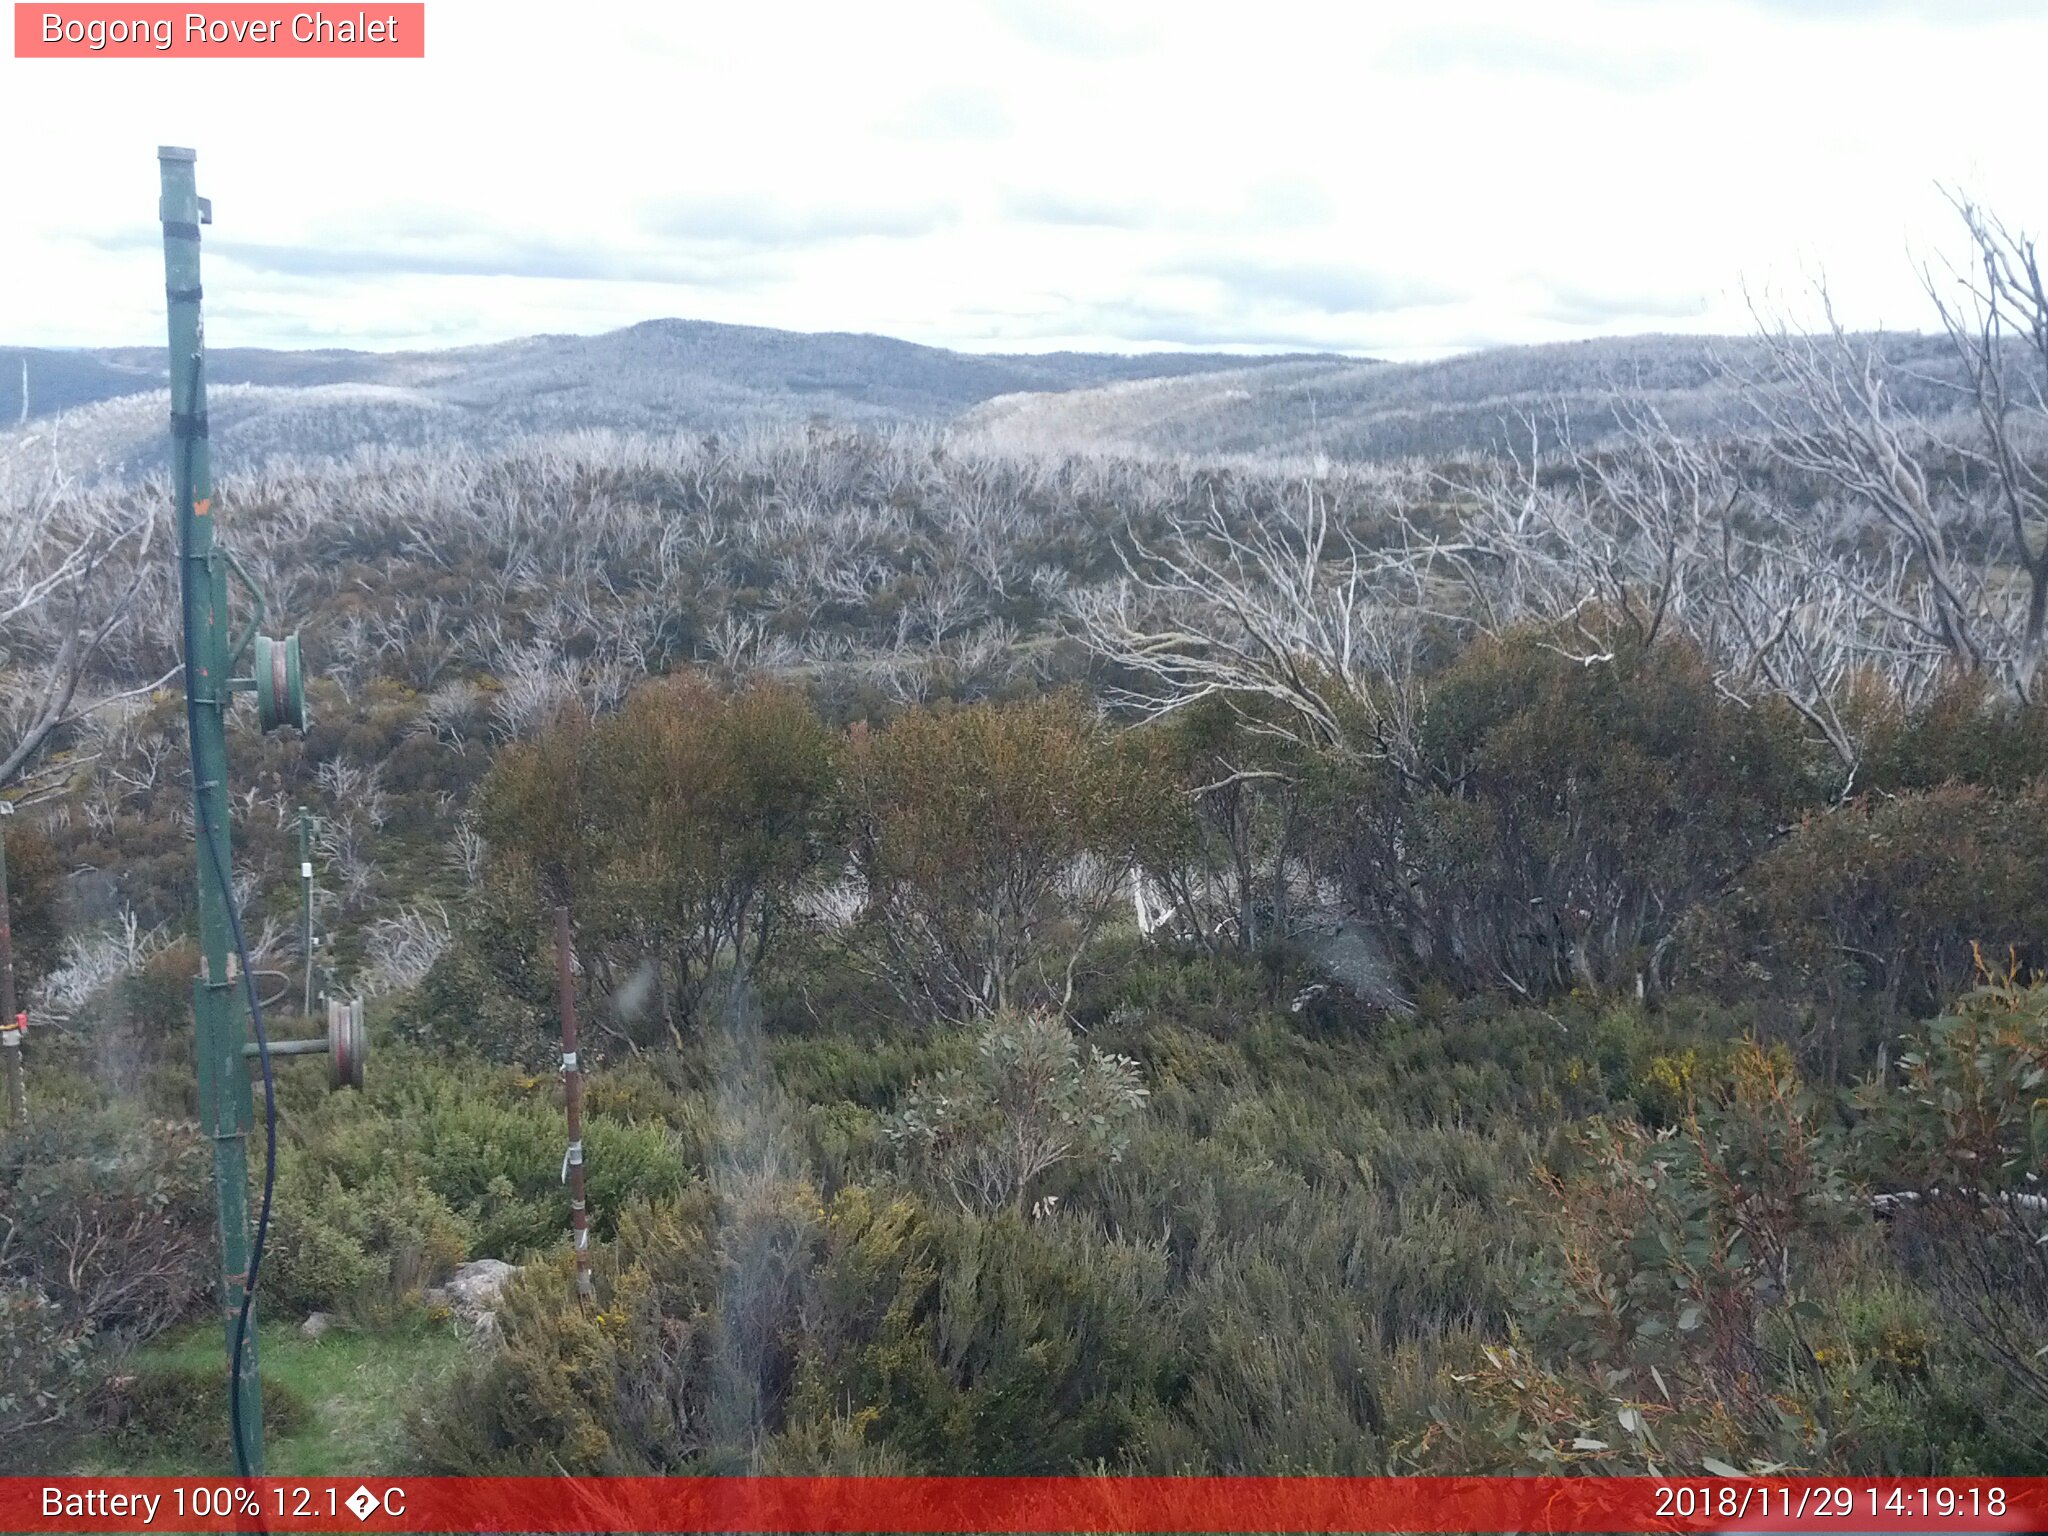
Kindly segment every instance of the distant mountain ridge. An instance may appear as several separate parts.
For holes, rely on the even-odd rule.
[[[1006,393],[1090,387],[1120,380],[1180,375],[1312,357],[1330,367],[1358,366],[1332,354],[1268,358],[1223,353],[1049,354],[974,354],[856,333],[806,333],[663,318],[593,336],[545,335],[442,351],[215,349],[208,354],[209,383],[288,388],[367,383],[419,390],[457,406],[502,407],[529,390],[595,406],[582,392],[596,389],[607,419],[715,402],[721,411],[751,404],[774,416],[826,413],[851,418],[946,419],[970,405]],[[166,359],[161,346],[92,349],[0,348],[0,422],[15,424],[22,415],[22,363],[28,363],[28,419],[166,386]],[[708,426],[725,422],[699,418],[665,425]]]
[[[1381,459],[1469,452],[1528,451],[1531,419],[1547,435],[1567,423],[1575,436],[1590,442],[1613,430],[1617,399],[1645,402],[1677,430],[1710,430],[1747,422],[1730,377],[1763,366],[1763,343],[1755,337],[1647,335],[1489,349],[1421,363],[1334,367],[1322,360],[1276,360],[1270,367],[1111,383],[1089,390],[1001,397],[966,411],[956,426],[994,443],[1015,447],[1235,455]],[[1894,390],[1916,407],[1938,411],[1953,407],[1954,354],[1947,337],[1904,333],[1873,338],[1893,371]]]
[[[439,352],[217,350],[209,354],[210,411],[217,469],[230,473],[273,459],[343,456],[364,448],[485,447],[520,436],[596,429],[640,433],[727,431],[817,423],[861,427],[940,425],[986,445],[1032,451],[1361,459],[1526,449],[1531,418],[1550,431],[1562,419],[1586,442],[1611,429],[1617,397],[1645,400],[1681,431],[1738,424],[1744,411],[1728,377],[1762,362],[1756,338],[1653,335],[1484,350],[1424,363],[1395,364],[1328,355],[1144,354],[965,354],[872,335],[797,332],[659,319],[593,337],[551,335]],[[0,458],[89,479],[149,472],[166,464],[164,356],[158,348],[0,351]],[[1879,339],[1900,386],[1937,406],[1954,362],[1946,338],[1903,333]],[[19,427],[22,357],[29,365],[29,421]]]
[[[208,353],[209,403],[217,463],[224,469],[272,458],[341,455],[363,446],[485,445],[529,433],[605,429],[631,432],[718,431],[822,421],[836,425],[944,424],[976,404],[1005,394],[1055,392],[1125,381],[1304,361],[1303,354],[1268,358],[1223,353],[969,354],[872,335],[796,332],[663,318],[594,336],[544,335],[444,351],[214,349]],[[93,476],[143,473],[165,464],[166,359],[160,347],[71,350],[0,348],[0,449],[33,437],[65,473]],[[1314,361],[1338,370],[1372,364],[1323,355]],[[27,363],[27,421],[22,423],[23,360]]]

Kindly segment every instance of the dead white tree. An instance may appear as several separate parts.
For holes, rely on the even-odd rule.
[[[1312,748],[1388,753],[1400,715],[1386,688],[1407,673],[1402,661],[1435,566],[1470,552],[1466,544],[1423,540],[1396,517],[1389,521],[1402,535],[1390,547],[1369,547],[1331,517],[1328,495],[1313,482],[1277,511],[1228,513],[1213,494],[1205,515],[1171,519],[1164,541],[1148,545],[1131,532],[1117,547],[1124,575],[1114,586],[1069,593],[1068,606],[1081,638],[1095,654],[1133,679],[1104,690],[1108,701],[1154,719],[1209,698],[1220,698],[1243,716],[1249,728]]]
[[[373,920],[365,933],[364,987],[373,996],[409,989],[422,982],[451,941],[452,924],[442,904],[429,900]]]
[[[1717,543],[1719,594],[1734,655],[1724,659],[1717,680],[1723,691],[1739,699],[1766,692],[1785,699],[1817,733],[1842,764],[1852,784],[1861,755],[1860,739],[1844,712],[1848,676],[1855,660],[1856,606],[1848,585],[1832,579],[1827,562],[1790,556],[1780,540],[1740,532],[1732,518],[1722,522]]]
[[[1968,199],[1951,196],[1972,240],[1973,265],[1965,270],[1950,269],[1951,283],[1937,281],[1930,270],[1922,275],[1954,346],[1982,436],[1958,440],[1957,448],[1982,476],[1992,520],[2003,525],[2007,536],[1999,553],[2015,565],[2025,588],[2024,613],[2018,617],[2012,680],[2021,697],[2032,697],[2048,623],[2048,417],[2048,297],[2034,240]]]
[[[176,675],[176,667],[133,686],[94,689],[91,679],[108,670],[111,651],[136,652],[122,633],[153,573],[149,560],[158,521],[149,497],[80,496],[52,478],[39,484],[0,521],[0,704],[6,737],[0,749],[0,786],[20,779],[62,730],[95,711],[154,690]]]
[[[1823,324],[1818,332],[1796,332],[1782,322],[1760,326],[1770,372],[1742,381],[1746,396],[1766,427],[1766,447],[1779,461],[1879,519],[1903,557],[1911,580],[1902,593],[1887,583],[1863,583],[1848,566],[1842,571],[1866,604],[1916,648],[1935,648],[1961,673],[2012,669],[2014,636],[1969,549],[1973,511],[1937,465],[1944,445],[1898,397],[1895,377],[1874,341],[1845,331],[1823,284],[1818,292]]]
[[[1838,759],[1851,786],[1863,751],[1847,698],[1858,675],[1880,680],[1902,699],[1918,698],[1954,657],[1943,641],[1938,586],[1921,578],[1925,556],[1906,540],[1866,537],[1872,517],[1861,504],[1842,497],[1797,509],[1742,464],[1756,444],[1680,434],[1642,402],[1616,401],[1610,408],[1622,431],[1596,451],[1575,446],[1563,424],[1551,432],[1552,450],[1520,460],[1465,481],[1476,505],[1467,522],[1470,550],[1455,557],[1469,623],[1491,632],[1533,621],[1555,632],[1550,646],[1585,666],[1610,662],[1621,635],[1644,647],[1681,633],[1709,659],[1722,692],[1739,703],[1776,695],[1796,709]]]
[[[1548,429],[1552,448],[1543,450],[1543,430],[1529,417],[1530,458],[1495,462],[1481,476],[1437,477],[1447,492],[1473,504],[1465,525],[1465,547],[1445,556],[1463,588],[1464,608],[1450,617],[1495,635],[1530,621],[1578,634],[1578,649],[1552,644],[1587,666],[1613,660],[1612,646],[1622,633],[1644,648],[1682,628],[1712,650],[1718,619],[1707,554],[1741,495],[1740,483],[1717,446],[1676,433],[1648,402],[1617,398],[1610,405],[1621,431],[1596,451],[1575,443],[1566,417]]]

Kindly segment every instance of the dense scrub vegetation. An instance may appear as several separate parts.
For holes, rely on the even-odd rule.
[[[2048,726],[2040,685],[2048,513],[1997,498],[2001,458],[1876,399],[1862,425],[1818,410],[1832,340],[1760,344],[1785,370],[1755,437],[1682,439],[1639,415],[1626,442],[1519,462],[1269,467],[995,454],[937,435],[551,440],[480,453],[273,466],[222,489],[244,555],[306,626],[316,719],[301,741],[235,731],[237,880],[261,981],[296,1030],[295,808],[317,815],[319,969],[369,999],[379,1046],[365,1094],[325,1097],[315,1067],[281,1063],[278,1204],[261,1305],[405,1348],[459,1326],[467,1343],[451,1378],[418,1383],[397,1455],[437,1471],[1225,1472],[1803,1467],[1848,1472],[2048,1471],[2042,1085],[2048,1071]],[[141,550],[153,488],[44,500],[35,528],[102,553],[77,603],[132,601],[136,621],[69,648],[57,617],[30,612],[7,659],[19,962],[32,1013],[29,1126],[0,1157],[0,1442],[11,1465],[90,1462],[164,1406],[131,1352],[209,1308],[211,1192],[191,1123],[189,807],[171,642]],[[598,1297],[571,1299],[551,916],[571,912]],[[480,1256],[521,1264],[488,1328],[444,1315],[439,1281]],[[1872,482],[1866,446],[1908,468]]]
[[[2048,1067],[2048,998],[2019,979],[2044,942],[2039,783],[1986,752],[1974,783],[1915,757],[1949,739],[1902,720],[1883,781],[1839,803],[1824,750],[1787,718],[1727,700],[1681,641],[1581,666],[1531,632],[1457,652],[1430,681],[1416,776],[1308,760],[1249,721],[1205,710],[1110,730],[1070,695],[899,710],[844,728],[789,684],[676,675],[594,718],[572,703],[475,781],[479,851],[444,942],[389,1008],[368,1098],[324,1097],[311,1071],[285,1071],[285,1127],[267,1305],[399,1327],[452,1265],[479,1254],[529,1261],[497,1318],[502,1338],[411,1411],[410,1454],[438,1470],[1327,1470],[1774,1465],[1890,1470],[2035,1467],[2048,1451],[2031,1338],[2048,1303],[2025,1232],[2040,1149],[2028,1075]],[[36,1139],[8,1162],[12,1430],[47,1455],[106,1416],[107,1349],[202,1307],[210,1252],[203,1158],[186,1134],[184,950],[169,946],[35,1043]],[[569,1297],[546,908],[571,905],[592,1076],[588,1141],[601,1296],[582,1310]],[[1358,902],[1398,995],[1356,996],[1316,962],[1314,924],[1333,894]],[[1872,1219],[1872,1193],[1950,1191]],[[109,1272],[79,1274],[80,1212]],[[1991,708],[1981,731],[2026,732],[2025,717]]]

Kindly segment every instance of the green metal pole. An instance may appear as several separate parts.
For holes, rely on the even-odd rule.
[[[307,808],[301,805],[298,809],[298,844],[300,856],[300,876],[302,888],[302,948],[304,959],[304,992],[303,1011],[309,1019],[312,1013],[314,958],[313,903],[313,868],[311,860],[311,818]]]
[[[186,617],[184,642],[194,784],[201,970],[194,992],[200,1115],[212,1143],[221,1264],[220,1292],[231,1363],[237,1318],[241,1310],[250,1252],[247,1140],[253,1117],[251,1088],[243,1054],[247,1025],[232,954],[226,895],[231,867],[225,719],[231,696],[226,562],[215,548],[201,310],[200,225],[210,221],[211,207],[196,195],[194,150],[165,147],[159,153],[167,298],[172,430],[181,589]],[[237,1376],[229,1388],[236,1395],[246,1462],[251,1473],[262,1472],[262,1422],[253,1308]]]

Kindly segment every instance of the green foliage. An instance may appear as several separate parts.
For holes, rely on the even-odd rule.
[[[1907,710],[1888,697],[1856,699],[1867,719],[1861,723],[1866,743],[1859,784],[1867,793],[1931,789],[1950,784],[1968,784],[2005,794],[2015,793],[2040,774],[2048,758],[2048,710],[2041,703],[2021,704],[1995,693],[1992,679],[1982,674],[1953,677],[1919,706]]]
[[[1891,1224],[1903,1262],[1954,1325],[1960,1396],[2007,1456],[2048,1463],[2048,1367],[2039,1342],[2048,1334],[2048,1204],[2042,1193],[2048,1146],[2048,988],[2021,986],[2009,975],[1980,987],[1906,1041],[1893,1074],[1874,1078],[1857,1095],[1864,1116],[1855,1137],[1859,1165],[1870,1184],[1892,1197]]]
[[[795,917],[801,896],[827,873],[826,807],[834,782],[832,739],[799,693],[766,684],[724,696],[699,679],[676,676],[641,688],[618,713],[593,723],[574,710],[559,716],[539,737],[501,752],[481,793],[479,821],[497,864],[495,923],[501,936],[507,924],[530,946],[540,938],[547,906],[565,902],[572,907],[578,956],[600,1008],[591,1010],[592,1054],[614,1038],[633,1045],[660,1038],[678,1046],[701,1023],[715,983],[729,968],[756,969]],[[484,949],[512,993],[533,999],[533,966],[517,939]]]
[[[2018,985],[2011,977],[1982,984],[1907,1040],[1895,1063],[1896,1083],[1885,1077],[1866,1084],[1858,1098],[1867,1117],[1859,1129],[1859,1147],[1870,1175],[1910,1190],[1971,1190],[1983,1195],[2007,1195],[2035,1190],[2048,1163],[2048,988]]]
[[[34,1281],[0,1277],[0,1447],[8,1447],[11,1456],[19,1459],[49,1440],[74,1419],[94,1379],[91,1327],[82,1317],[53,1299]]]
[[[955,1069],[915,1085],[885,1129],[889,1139],[950,1193],[963,1210],[1022,1212],[1033,1182],[1050,1168],[1073,1159],[1082,1164],[1120,1161],[1128,1143],[1128,1125],[1147,1099],[1137,1061],[1090,1046],[1084,1059],[1070,1026],[1042,1015],[997,1014],[981,1028],[972,1069]]]
[[[808,1355],[815,1369],[831,1368],[832,1387],[875,1415],[875,1434],[913,1465],[939,1473],[1028,1474],[1114,1463],[1129,1450],[1167,1389],[1172,1342],[1161,1310],[1167,1295],[1165,1257],[1153,1244],[1096,1241],[1059,1223],[1024,1223],[1007,1214],[985,1222],[962,1217],[921,1216],[916,1208],[849,1190],[830,1209],[821,1286],[829,1312],[847,1336],[819,1340]]]
[[[1167,930],[1205,947],[1254,950],[1288,931],[1289,863],[1303,854],[1310,829],[1302,782],[1309,768],[1303,752],[1281,736],[1259,729],[1263,722],[1249,706],[1217,697],[1200,701],[1139,734],[1132,747],[1147,754],[1149,771],[1176,796],[1163,802],[1142,862],[1147,876],[1174,910]]]
[[[1833,1425],[1813,1404],[1798,1408],[1813,1353],[1807,1336],[1820,1317],[1811,1280],[1825,1241],[1843,1222],[1850,1201],[1825,1103],[1799,1081],[1785,1058],[1752,1047],[1736,1054],[1725,1077],[1697,1096],[1683,1126],[1656,1133],[1632,1122],[1590,1122],[1570,1147],[1569,1171],[1545,1174],[1548,1236],[1507,1339],[1481,1346],[1467,1382],[1466,1421],[1444,1414],[1421,1443],[1437,1461],[1465,1469],[1665,1471],[1744,1463],[1806,1464],[1830,1456]]]
[[[499,1316],[507,1344],[417,1424],[418,1442],[430,1466],[506,1468],[534,1464],[546,1446],[568,1471],[713,1470],[748,1466],[764,1435],[776,1438],[780,1466],[804,1466],[804,1449],[938,1472],[1047,1471],[1116,1458],[1161,1390],[1165,1331],[1156,1310],[1164,1274],[1156,1250],[1098,1244],[1006,1216],[991,1223],[933,1213],[910,1198],[848,1189],[827,1209],[803,1185],[747,1181],[715,1206],[638,1207],[621,1227],[614,1272],[598,1311],[563,1311],[557,1298],[568,1277],[558,1269],[514,1285]]]
[[[1080,956],[1122,896],[1128,874],[1174,798],[1136,750],[1104,729],[1075,699],[1053,698],[1012,706],[906,713],[881,731],[853,730],[846,745],[844,796],[853,860],[867,902],[855,939],[868,964],[889,980],[904,1004],[938,1019],[962,1019],[999,1009],[1065,1005]]]
[[[1695,969],[1736,993],[1815,998],[1836,1008],[1872,1001],[1911,1016],[1924,1016],[1971,982],[1979,954],[2031,966],[2048,959],[2048,780],[2037,780],[2012,795],[1961,784],[1863,799],[1835,811],[1809,816],[1778,846],[1766,852],[1698,926]]]
[[[1534,994],[1628,986],[1663,989],[1680,918],[1738,874],[1818,787],[1811,752],[1789,710],[1769,705],[1742,708],[1720,695],[1706,660],[1680,640],[1645,646],[1593,624],[1584,632],[1528,633],[1473,643],[1430,685],[1410,766],[1332,769],[1324,859],[1346,883],[1357,906],[1399,935],[1422,970],[1467,990],[1507,985]],[[1590,662],[1571,653],[1596,643],[1604,650]]]
[[[286,1312],[347,1311],[373,1318],[412,1298],[467,1258],[475,1239],[475,1229],[418,1175],[382,1169],[365,1182],[345,1184],[333,1171],[315,1175],[300,1152],[282,1157],[277,1200],[264,1277],[266,1293]]]
[[[1139,731],[1113,731],[1079,698],[1032,699],[960,659],[938,691],[1008,702],[902,710],[872,681],[724,692],[695,677],[647,686],[617,713],[536,724],[493,679],[429,708],[433,637],[397,644],[408,672],[334,697],[310,748],[325,765],[380,763],[391,805],[355,811],[377,862],[341,900],[345,925],[427,889],[462,904],[459,937],[391,1015],[404,1042],[378,1056],[366,1094],[316,1098],[311,1067],[284,1068],[285,1139],[264,1306],[342,1311],[373,1341],[464,1256],[526,1260],[498,1318],[504,1339],[426,1395],[407,1432],[426,1465],[453,1472],[1342,1472],[1755,1467],[1954,1471],[2048,1465],[2048,1290],[2032,1193],[2044,1169],[2042,1005],[2013,979],[1960,1001],[1850,1104],[1834,1095],[1850,1052],[1762,1048],[1793,1020],[1819,1034],[1939,1005],[1986,951],[2038,965],[2047,911],[2037,716],[1949,700],[1866,720],[1866,798],[1822,811],[1825,774],[1788,713],[1724,700],[1703,660],[1676,640],[1649,648],[1554,631],[1424,650],[1412,739],[1376,738],[1372,761],[1314,760],[1217,701]],[[10,1412],[66,1434],[116,1332],[146,1332],[204,1299],[208,1274],[203,1155],[187,1129],[130,1138],[135,1108],[64,1118],[105,1082],[187,1116],[190,947],[174,945],[35,1054],[33,1091],[56,1140],[4,1174],[0,1364],[20,1361]],[[549,906],[573,899],[589,1073],[585,1135],[600,1301],[571,1307]],[[1336,881],[1411,968],[1413,1011],[1351,997],[1289,939],[1298,903]],[[133,855],[121,878],[171,912],[189,886],[189,848],[159,798],[139,792],[70,846]],[[474,785],[491,857],[474,883],[443,866],[449,812]],[[119,1239],[92,1294],[70,1291],[61,1212]],[[1139,868],[1183,919],[1148,936],[1116,918]],[[101,1427],[119,1456],[185,1433],[151,1405]],[[254,800],[242,848],[273,867],[294,855]],[[289,785],[285,754],[250,740],[265,795]],[[120,1225],[157,1179],[176,1219]],[[887,601],[909,614],[928,575],[896,571]],[[1869,1188],[1922,1195],[1871,1225]],[[167,1262],[142,1304],[120,1278]],[[1671,991],[1679,955],[1713,998]],[[486,717],[523,744],[481,751]],[[693,610],[650,646],[699,633]]]
[[[5,864],[18,998],[25,999],[29,991],[58,961],[63,941],[63,860],[52,839],[28,818],[18,813],[0,822],[0,836],[5,838]]]
[[[457,1049],[498,1061],[537,1061],[559,1052],[559,1020],[545,1002],[552,979],[543,964],[535,908],[505,888],[519,884],[515,878],[493,877],[466,909],[464,927],[456,939],[439,955],[418,986],[400,1002],[394,1023],[401,1036],[422,1046]]]
[[[385,1059],[362,1100],[353,1095],[322,1099],[294,1119],[288,1177],[311,1182],[290,1204],[306,1215],[307,1263],[343,1283],[369,1261],[399,1299],[465,1256],[516,1258],[564,1239],[569,1225],[568,1196],[560,1176],[564,1137],[559,1079],[475,1064],[456,1066],[414,1056]],[[585,1124],[589,1197],[602,1233],[631,1196],[671,1194],[685,1181],[684,1150],[673,1131],[655,1120],[621,1121],[600,1110],[605,1078],[593,1077],[592,1107]],[[346,1292],[310,1282],[302,1300],[325,1306]]]
[[[187,1315],[209,1290],[212,1255],[212,1215],[205,1144],[190,1125],[133,1121],[114,1111],[36,1119],[27,1133],[11,1139],[0,1173],[0,1277],[36,1288],[88,1331],[147,1337]]]
[[[54,1115],[45,1103],[27,1134],[9,1134],[0,1163],[0,1444],[17,1458],[39,1453],[74,1432],[110,1354],[199,1310],[210,1291],[213,1249],[203,1144],[189,1125],[143,1122],[100,1109]]]
[[[428,1471],[466,1474],[543,1475],[617,1469],[606,1415],[617,1394],[618,1353],[606,1314],[562,1305],[573,1284],[566,1262],[550,1262],[527,1269],[506,1287],[497,1315],[504,1342],[502,1349],[457,1371],[441,1396],[417,1408],[408,1432],[421,1465]]]

